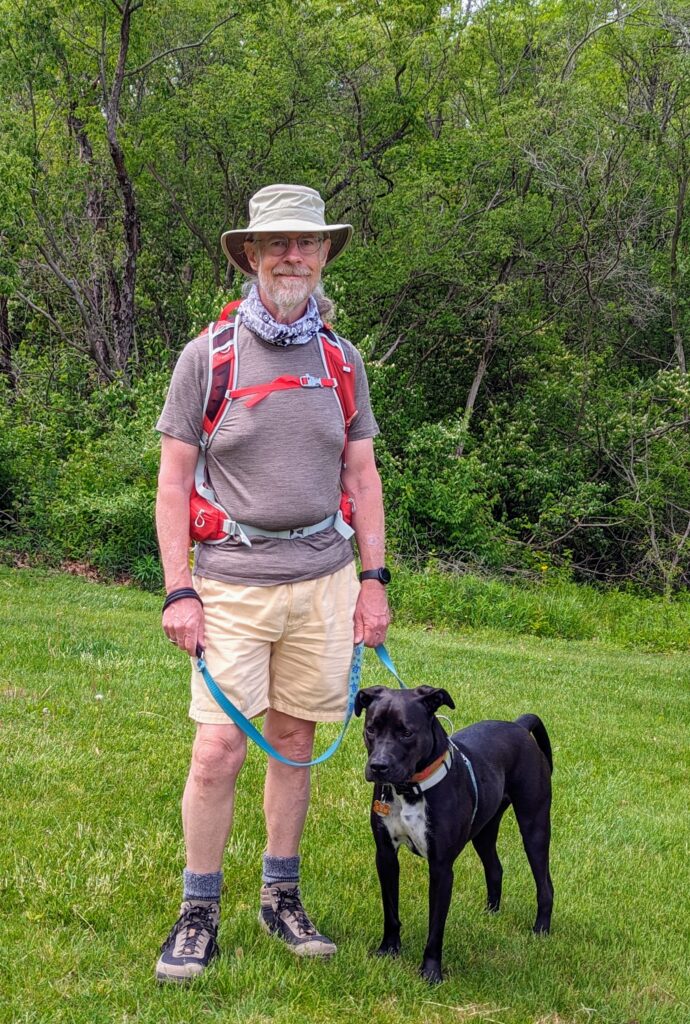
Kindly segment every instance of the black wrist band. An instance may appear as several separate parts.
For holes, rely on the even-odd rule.
[[[170,605],[179,600],[190,598],[196,599],[199,603],[203,605],[203,603],[198,593],[192,588],[181,588],[168,593],[165,599],[162,610],[164,612]]]
[[[376,580],[383,585],[386,586],[391,582],[391,575],[390,570],[384,566],[374,569],[364,570],[360,572],[358,576],[360,583],[366,580]]]

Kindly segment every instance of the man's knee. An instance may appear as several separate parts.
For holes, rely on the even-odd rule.
[[[315,723],[296,719],[290,716],[271,711],[267,714],[264,729],[264,736],[282,755],[296,761],[307,761],[311,759],[315,730]]]
[[[191,769],[191,775],[197,784],[204,787],[220,784],[228,785],[234,783],[243,765],[246,755],[246,739],[236,727],[211,727],[200,725],[193,746]]]

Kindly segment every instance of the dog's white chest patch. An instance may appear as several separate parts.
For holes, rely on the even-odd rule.
[[[427,835],[426,802],[423,796],[415,802],[409,802],[401,795],[393,793],[392,801],[386,802],[389,812],[382,819],[396,849],[402,844],[406,845],[413,852],[426,859],[428,855]]]

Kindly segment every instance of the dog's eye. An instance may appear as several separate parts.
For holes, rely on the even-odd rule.
[[[414,734],[411,730],[404,729],[400,732],[404,739],[405,738],[412,738]]]

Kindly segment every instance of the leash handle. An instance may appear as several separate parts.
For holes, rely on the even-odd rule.
[[[376,646],[375,651],[380,661],[386,668],[397,680],[400,688],[404,689],[408,688],[399,675],[386,648],[384,644]]]
[[[363,643],[354,647],[348,687],[348,702],[344,722],[339,736],[319,757],[307,762],[294,761],[283,756],[266,740],[262,734],[252,723],[225,695],[214,680],[207,667],[201,651],[197,649],[197,661],[196,665],[213,697],[224,712],[241,730],[267,754],[282,763],[292,767],[308,768],[322,763],[335,753],[342,741],[353,713],[356,695],[360,685],[363,649]]]

